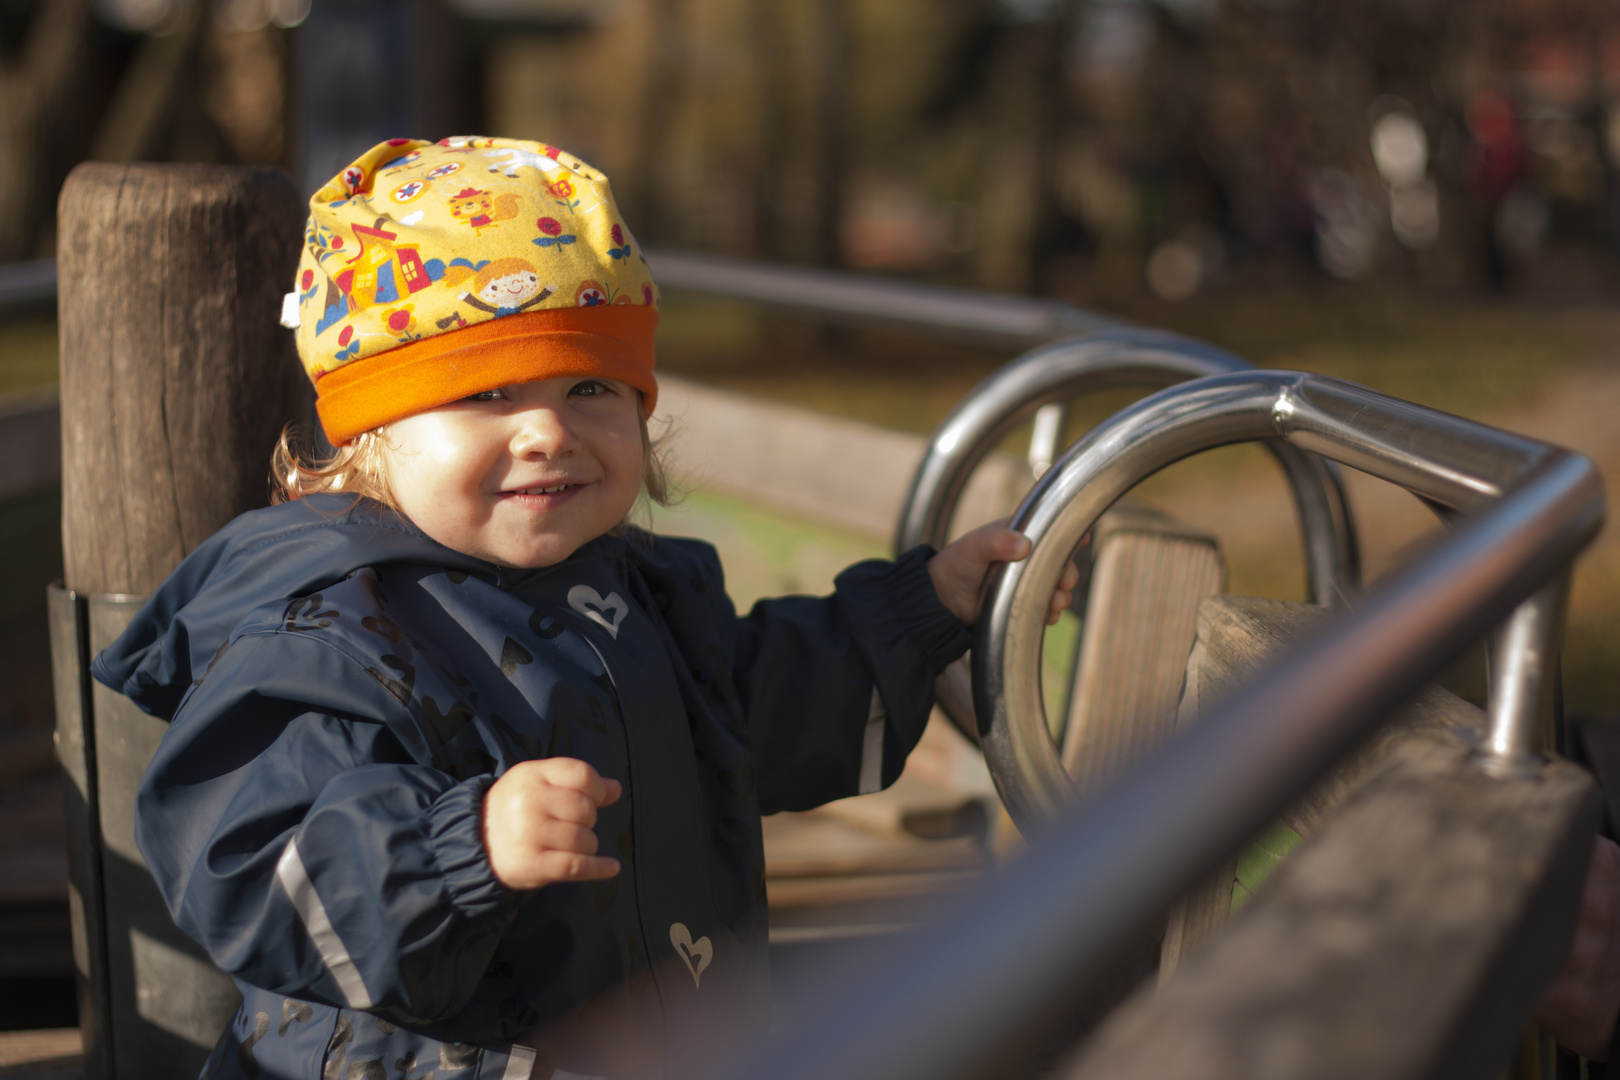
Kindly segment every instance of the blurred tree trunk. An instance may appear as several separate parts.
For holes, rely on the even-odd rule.
[[[1026,294],[1034,289],[1039,227],[1048,219],[1059,77],[1059,35],[1050,23],[1039,21],[1003,26],[992,63],[988,88],[984,161],[988,163],[980,189],[979,284],[988,289]]]
[[[44,224],[54,220],[54,191],[47,190],[40,154],[52,121],[59,119],[62,103],[79,78],[84,54],[84,40],[89,23],[88,0],[46,0],[30,25],[27,38],[13,61],[0,66],[0,145],[6,148],[0,155],[0,263],[33,257]]]
[[[668,242],[666,189],[671,179],[669,133],[678,103],[682,64],[682,14],[679,0],[646,0],[646,55],[642,68],[644,80],[634,143],[626,215],[638,233],[657,242]]]
[[[110,104],[99,125],[90,152],[90,160],[125,163],[148,158],[174,116],[176,104],[197,106],[196,94],[182,94],[182,86],[197,77],[197,62],[202,33],[211,6],[195,0],[182,8],[178,24],[166,33],[146,35],[120,78]]]
[[[754,72],[757,80],[758,101],[756,114],[758,126],[755,150],[755,190],[754,255],[767,259],[780,259],[785,256],[784,183],[785,158],[791,150],[787,132],[789,121],[789,70],[790,40],[781,0],[750,0],[750,33],[755,54]]]
[[[816,0],[814,36],[814,127],[811,166],[814,182],[813,209],[810,233],[812,259],[817,265],[832,267],[839,265],[839,230],[843,215],[848,148],[848,103],[850,32],[847,0]]]

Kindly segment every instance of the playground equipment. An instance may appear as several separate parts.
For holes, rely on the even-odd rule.
[[[1018,357],[977,386],[936,430],[900,515],[895,544],[897,553],[923,542],[941,546],[946,541],[957,504],[974,467],[1020,423],[1037,416],[1030,453],[1032,465],[1052,463],[1064,403],[1082,395],[1117,386],[1163,387],[1191,379],[1249,369],[1249,365],[1219,349],[1170,334],[1121,328],[1103,330],[1042,345]],[[1288,478],[1304,537],[1308,596],[1323,606],[1358,589],[1360,570],[1355,530],[1341,482],[1332,465],[1289,444],[1272,442],[1267,445]],[[965,732],[978,739],[966,662],[958,662],[940,681],[938,692],[941,706]],[[995,774],[1011,783],[1019,771],[1002,769]]]
[[[1599,798],[1585,772],[1538,752],[1570,563],[1600,524],[1604,494],[1594,467],[1579,456],[1322,377],[1256,370],[1209,346],[1120,325],[1062,305],[654,253],[650,260],[664,288],[700,290],[836,319],[1036,348],[985,382],[935,435],[897,530],[900,543],[942,539],[971,468],[1016,424],[1036,416],[1033,458],[1048,467],[1013,519],[1036,543],[1030,559],[994,573],[972,655],[972,689],[959,671],[940,690],[954,720],[981,739],[1000,792],[1032,842],[1030,852],[966,895],[944,922],[870,950],[864,971],[845,975],[780,1038],[734,1063],[734,1077],[965,1078],[1027,1072],[1029,1046],[1086,1045],[1061,1071],[1083,1077],[1460,1077],[1500,1073],[1567,945]],[[308,410],[287,339],[274,325],[302,219],[289,182],[268,172],[152,166],[84,166],[67,183],[62,261],[64,505],[67,582],[52,598],[62,758],[69,775],[75,917],[89,1076],[124,1079],[195,1072],[234,990],[166,920],[127,836],[133,789],[162,725],[88,682],[84,663],[183,553],[256,500],[273,431]],[[1099,551],[1119,529],[1099,519],[1138,480],[1188,453],[1245,440],[1265,440],[1287,475],[1302,527],[1310,598],[1326,610],[1297,649],[1169,743],[1088,780],[1079,806],[1040,702],[1038,608],[1088,531]],[[1482,740],[1417,733],[1388,741],[1382,767],[1208,948],[1189,954],[1160,989],[1108,1011],[1131,982],[1120,980],[1173,905],[1338,765],[1466,647],[1495,631],[1490,714]],[[1354,522],[1334,466],[1325,458],[1387,478],[1443,509],[1452,534],[1362,594]],[[1162,388],[1058,453],[1062,401],[1112,384]]]
[[[736,1076],[968,1077],[995,1073],[1063,1002],[1101,985],[1173,901],[1305,792],[1459,654],[1507,618],[1494,636],[1489,731],[1480,746],[1456,739],[1391,746],[1384,775],[1310,852],[1311,866],[1277,883],[1240,929],[1250,940],[1294,949],[1293,970],[1267,980],[1282,959],[1229,934],[1225,949],[1108,1023],[1074,1071],[1083,1076],[1471,1076],[1501,1068],[1564,952],[1598,803],[1589,779],[1538,756],[1571,562],[1600,524],[1604,495],[1594,467],[1579,456],[1332,380],[1286,372],[1244,372],[1240,361],[1167,335],[1107,329],[1033,350],[984,382],[937,431],[901,517],[896,547],[945,539],[953,504],[974,464],[1020,421],[1066,396],[1111,384],[1201,381],[1164,390],[1096,427],[1045,472],[1012,521],[1036,543],[1029,559],[995,571],[973,649],[973,712],[964,707],[960,674],[942,679],[941,699],[958,723],[977,732],[1007,808],[1038,841],[1025,860],[982,888],[955,918],[886,954],[857,985]],[[1075,812],[1072,785],[1051,738],[1038,680],[1045,597],[1102,512],[1150,473],[1194,452],[1245,440],[1267,440],[1287,473],[1302,523],[1311,599],[1331,605],[1355,592],[1359,570],[1353,523],[1329,457],[1410,489],[1457,529],[1451,538],[1378,586],[1303,649]],[[1351,994],[1323,989],[1346,976],[1344,957],[1308,938],[1344,915],[1321,897],[1322,878],[1346,892],[1383,889],[1356,921],[1365,947]],[[1445,876],[1413,871],[1423,857],[1482,879],[1517,861],[1523,876],[1492,881],[1495,903],[1473,912],[1467,935],[1433,914]],[[1427,851],[1379,841],[1385,829],[1456,828]],[[1036,421],[1037,440],[1061,425]]]

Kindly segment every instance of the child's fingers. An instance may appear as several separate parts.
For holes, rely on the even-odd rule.
[[[550,882],[584,881],[605,879],[616,876],[620,871],[620,861],[611,857],[552,850],[544,853],[538,862],[539,876]]]
[[[986,537],[987,542],[981,549],[985,562],[1000,561],[1004,562],[1019,561],[1027,556],[1032,546],[1028,538],[1021,533],[1002,527],[995,527]]]
[[[1020,533],[1006,527],[1006,518],[979,527],[965,534],[955,543],[963,546],[965,552],[974,562],[985,564],[1000,561],[1016,561],[1028,554],[1029,541]]]
[[[553,786],[575,790],[585,794],[597,806],[604,806],[614,800],[609,798],[609,781],[604,778],[589,764],[578,759],[563,757],[543,759],[537,762],[546,781]]]
[[[595,855],[599,848],[599,838],[589,827],[557,819],[541,822],[533,832],[531,840],[542,852],[553,851],[585,855]]]
[[[1069,609],[1073,602],[1073,590],[1079,580],[1079,570],[1071,561],[1065,568],[1051,598],[1047,622],[1051,625],[1055,625],[1064,611]]]
[[[537,811],[551,818],[588,828],[596,824],[598,803],[584,792],[548,784],[539,794]]]

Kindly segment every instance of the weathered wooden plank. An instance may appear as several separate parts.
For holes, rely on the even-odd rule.
[[[1207,709],[1249,679],[1328,616],[1325,610],[1314,606],[1261,598],[1221,596],[1204,603],[1200,609],[1197,641],[1188,661],[1187,687],[1177,724],[1194,722],[1198,710]],[[1441,688],[1431,685],[1351,758],[1284,815],[1285,822],[1304,836],[1388,757],[1389,747],[1409,734],[1461,728],[1484,731],[1486,720],[1481,709]]]
[[[1199,610],[1197,639],[1187,660],[1185,688],[1176,721],[1177,731],[1197,721],[1197,715],[1241,685],[1327,617],[1327,611],[1314,606],[1254,597],[1217,596],[1204,602]],[[1479,708],[1439,687],[1430,686],[1354,755],[1283,814],[1283,822],[1303,836],[1311,834],[1317,824],[1387,760],[1392,747],[1411,734],[1459,729],[1483,730],[1486,718]],[[1161,956],[1160,981],[1168,979],[1188,952],[1228,920],[1231,901],[1235,858],[1193,891],[1171,913]]]
[[[1174,980],[1138,995],[1109,1019],[1061,1075],[1068,1080],[1241,1080],[1419,1080],[1499,1075],[1567,951],[1601,802],[1588,774],[1567,762],[1550,761],[1533,774],[1503,777],[1487,774],[1473,750],[1458,740],[1417,734],[1386,745],[1387,765],[1282,866],[1269,884],[1208,947],[1188,957]]]
[[[1172,738],[1186,670],[1186,658],[1194,643],[1200,602],[1222,591],[1224,569],[1215,539],[1143,506],[1117,506],[1097,526],[1095,558],[1062,753],[1063,763],[1080,792],[1090,792]]]
[[[278,326],[281,296],[292,285],[305,210],[290,180],[279,171],[202,166],[85,164],[75,169],[64,186],[59,209],[65,584],[82,595],[112,592],[145,593],[153,589],[185,554],[231,518],[266,501],[269,454],[284,423],[307,415],[310,390],[297,362],[291,334]]]
[[[85,1074],[79,1029],[73,1028],[0,1032],[0,1080],[83,1080]]]
[[[661,442],[671,474],[683,485],[725,491],[765,505],[871,535],[889,536],[927,442],[922,436],[701,385],[671,375],[660,374],[659,416],[673,422]],[[995,452],[977,468],[964,491],[955,518],[955,533],[1010,514],[1032,483],[1027,464],[1013,455]]]

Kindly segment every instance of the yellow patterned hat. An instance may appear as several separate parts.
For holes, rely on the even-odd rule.
[[[315,387],[322,424],[334,446],[391,421],[501,385],[566,375],[602,375],[639,388],[649,414],[657,398],[652,341],[658,318],[658,288],[617,209],[606,176],[576,158],[541,142],[461,136],[441,141],[391,140],[367,151],[313,196],[295,294],[289,296],[284,321],[296,326],[299,355]]]

